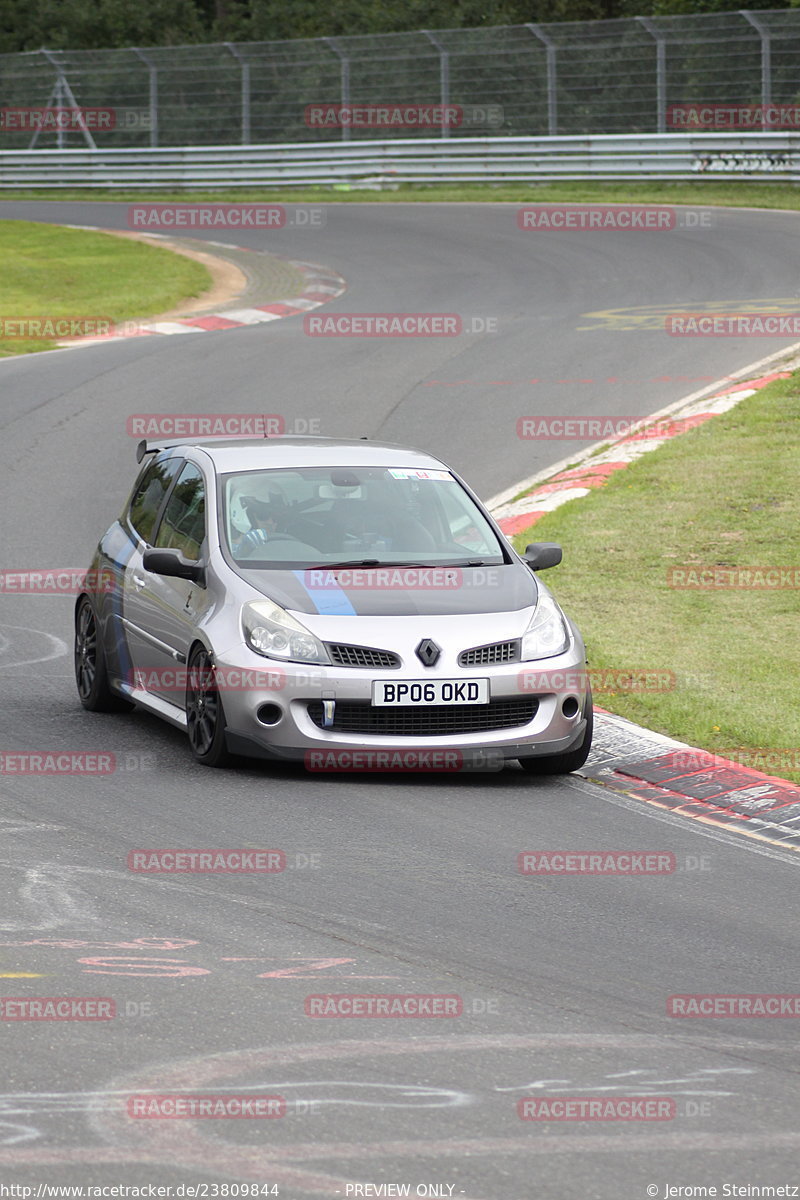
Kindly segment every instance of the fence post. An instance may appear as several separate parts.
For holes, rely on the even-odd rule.
[[[350,57],[340,49],[335,38],[325,36],[322,40],[333,50],[340,62],[341,72],[340,90],[341,94],[341,104],[344,108],[350,106]],[[349,141],[351,136],[350,125],[342,124],[342,141]]]
[[[76,110],[80,109],[61,65],[53,53],[43,47],[40,52],[56,70],[56,81],[51,93],[47,106],[63,107],[70,106]],[[97,149],[96,144],[86,125],[82,115],[80,115],[78,123],[87,145],[93,150]],[[57,132],[57,145],[59,150],[63,149],[65,135],[60,123]],[[36,129],[28,148],[33,150],[38,139],[40,129]]]
[[[250,81],[250,64],[247,58],[232,43],[224,42],[225,46],[234,58],[240,63],[241,69],[241,125],[242,131],[241,135],[242,145],[251,145],[251,104]]]
[[[666,131],[666,43],[663,36],[649,17],[638,16],[633,19],[641,23],[656,42],[656,95],[657,117],[657,132],[662,133]]]
[[[420,30],[429,40],[440,54],[440,101],[443,111],[443,118],[441,130],[441,138],[448,138],[450,134],[449,126],[445,118],[450,102],[450,53],[442,44],[429,30]]]
[[[149,82],[150,132],[150,146],[157,149],[159,140],[158,123],[158,69],[152,59],[141,48],[131,47],[132,50],[148,68]]]
[[[557,133],[557,63],[556,58],[557,46],[554,40],[542,28],[540,24],[526,23],[526,27],[546,46],[547,86],[548,128],[548,135],[554,137]]]
[[[740,10],[740,14],[756,29],[761,40],[761,88],[762,104],[765,109],[772,104],[771,51],[771,32],[754,13],[747,10]]]

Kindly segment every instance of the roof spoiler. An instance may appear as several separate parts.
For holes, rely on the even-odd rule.
[[[145,456],[174,446],[187,445],[196,445],[205,440],[214,440],[212,439],[199,439],[195,437],[186,437],[182,438],[166,438],[153,441],[144,439],[138,442],[136,449],[136,455],[137,463],[141,463]]]
[[[154,441],[143,439],[138,442],[136,449],[136,455],[137,463],[141,464],[146,455],[155,453],[161,450],[184,445],[202,446],[222,441],[260,442],[264,440],[273,441],[285,439],[298,440],[319,440],[320,434],[292,434],[270,434],[263,439],[258,437],[242,438],[234,438],[230,435],[226,435],[198,437],[169,437]],[[352,441],[348,438],[326,438],[325,441]],[[359,440],[369,440],[363,434]]]

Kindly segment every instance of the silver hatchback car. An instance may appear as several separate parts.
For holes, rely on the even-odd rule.
[[[520,558],[470,488],[443,463],[425,452],[362,440],[277,438],[139,443],[141,470],[123,512],[101,539],[75,610],[75,669],[80,702],[91,712],[140,706],[187,732],[193,756],[204,765],[221,766],[233,755],[300,761],[312,770],[492,769],[514,759],[530,774],[568,773],[584,764],[592,740],[592,702],[581,635],[534,573],[561,561],[561,548],[551,543],[532,544]]]

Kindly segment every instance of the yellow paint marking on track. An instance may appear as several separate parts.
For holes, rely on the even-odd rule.
[[[41,978],[45,976],[39,973],[21,972],[0,972],[0,978]]]
[[[703,301],[699,302],[681,301],[670,304],[643,305],[625,308],[591,311],[579,315],[592,320],[595,324],[575,327],[579,331],[603,329],[616,331],[647,330],[664,330],[666,318],[673,315],[698,314],[739,314],[754,313],[776,315],[796,313],[798,306],[797,297],[775,297],[736,301]]]

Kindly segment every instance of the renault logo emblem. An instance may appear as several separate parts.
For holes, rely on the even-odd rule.
[[[439,659],[441,652],[440,648],[432,639],[423,639],[416,648],[416,655],[425,667],[432,667]]]

